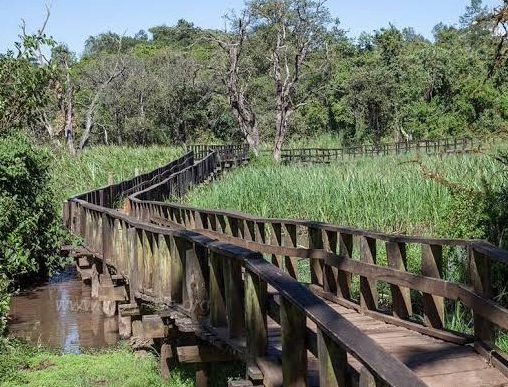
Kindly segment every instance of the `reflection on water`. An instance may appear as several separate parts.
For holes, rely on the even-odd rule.
[[[116,317],[110,318],[104,317],[101,310],[101,302],[91,299],[91,288],[80,280],[74,265],[68,265],[63,273],[52,277],[47,283],[42,284],[13,297],[11,301],[9,317],[9,333],[14,336],[24,338],[32,342],[50,346],[69,353],[80,353],[82,348],[97,348],[116,343],[118,339],[118,329]]]

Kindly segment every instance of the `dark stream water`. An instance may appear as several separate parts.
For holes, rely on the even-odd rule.
[[[31,289],[14,296],[11,301],[8,329],[11,336],[20,337],[32,342],[56,348],[68,353],[78,353],[87,348],[99,348],[116,343],[118,339],[118,329],[116,317],[107,318],[102,314],[100,302],[91,299],[91,287],[82,283],[74,265],[69,265],[63,272],[50,278],[48,282],[35,286]]]

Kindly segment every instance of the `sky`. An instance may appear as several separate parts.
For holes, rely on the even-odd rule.
[[[143,1],[135,0],[0,0],[0,52],[4,52],[13,46],[20,32],[21,19],[25,19],[28,31],[36,31],[42,24],[45,14],[45,5],[49,6],[51,13],[46,32],[58,42],[67,44],[73,52],[80,54],[88,37],[103,32],[112,31],[121,34],[133,35],[140,30],[163,24],[173,25],[182,17],[200,27],[209,28],[223,28],[222,16],[229,10],[242,8],[245,0],[147,0]],[[391,23],[400,28],[411,26],[419,33],[430,39],[433,27],[440,22],[447,24],[455,24],[471,0],[328,0],[328,6],[333,16],[339,18],[343,29],[348,30],[351,37],[356,37],[363,31],[371,32]],[[484,0],[484,5],[493,6],[500,4],[501,0]]]

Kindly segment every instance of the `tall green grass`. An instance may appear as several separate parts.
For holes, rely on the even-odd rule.
[[[115,183],[134,176],[136,168],[141,173],[148,171],[165,164],[182,155],[185,151],[183,147],[165,147],[159,146],[141,147],[95,146],[83,151],[78,157],[71,157],[67,151],[55,151],[52,166],[53,186],[59,202],[73,195],[95,188],[106,185],[108,181],[108,173],[113,171]]]
[[[219,209],[234,209],[264,217],[278,217],[310,219],[382,231],[432,236],[439,236],[438,227],[448,202],[451,198],[448,188],[437,182],[424,176],[419,165],[410,161],[410,157],[380,157],[327,165],[276,165],[269,161],[258,161],[246,167],[234,170],[215,183],[194,188],[182,201],[193,205]],[[495,184],[500,184],[502,166],[488,155],[457,155],[442,157],[427,157],[422,160],[429,168],[450,180],[467,187],[482,189],[482,178]]]

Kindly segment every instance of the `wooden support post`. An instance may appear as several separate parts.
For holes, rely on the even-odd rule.
[[[396,285],[390,285],[392,295],[393,311],[393,315],[401,319],[408,319],[412,314],[412,307],[410,295],[410,291],[408,288]],[[406,249],[405,243],[386,242],[386,248],[388,263],[389,267],[402,271],[406,271]]]
[[[321,261],[317,259],[310,259],[310,263],[311,283],[316,285],[323,286],[323,269]],[[321,229],[312,227],[308,227],[309,249],[323,249],[323,242],[322,233]]]
[[[444,298],[427,293],[423,293],[424,324],[433,328],[440,329],[444,327]],[[434,245],[422,244],[422,275],[424,276],[436,278],[441,278],[442,274],[442,246],[438,245]]]
[[[280,305],[280,311],[282,342],[282,365],[284,386],[303,387],[307,387],[307,360],[306,335],[306,316],[304,312],[295,306],[288,300],[281,296]]]
[[[163,380],[168,380],[170,376],[170,372],[174,365],[173,349],[171,345],[167,343],[163,343],[161,346],[160,357],[160,365],[161,375]]]
[[[206,387],[208,386],[208,382],[210,370],[211,363],[196,363],[195,370],[195,387]]]
[[[343,350],[340,346],[331,340],[322,330],[318,328],[317,337],[319,368],[319,380],[321,386],[338,387],[342,387],[347,385],[347,369],[348,365],[347,360],[347,352]]]
[[[227,325],[225,297],[224,280],[222,266],[222,257],[217,253],[211,251],[210,258],[210,322],[212,326],[217,327]]]
[[[324,291],[329,292],[333,294],[339,294],[342,296],[343,291],[338,289],[339,280],[338,276],[340,271],[335,267],[328,265],[322,265],[323,269],[323,283]],[[337,232],[331,231],[324,231],[323,236],[325,237],[324,244],[324,248],[327,252],[336,253],[337,249]],[[343,285],[343,281],[340,281],[340,284]],[[341,270],[341,275],[344,274]]]
[[[376,281],[365,277],[360,277],[360,304],[363,310],[377,310],[378,304],[378,294]],[[368,237],[361,236],[359,237],[360,245],[360,261],[365,263],[376,264],[376,239]]]
[[[492,286],[490,278],[490,258],[480,252],[476,251],[472,247],[468,247],[470,268],[471,284],[476,292],[485,298],[489,299],[492,294]],[[494,337],[494,327],[492,323],[478,314],[474,314],[474,335],[476,340],[483,341],[492,341]]]
[[[119,334],[120,338],[124,339],[128,339],[131,336],[132,332],[132,317],[130,316],[124,316],[119,313],[118,316],[118,326]]]
[[[251,358],[261,357],[265,355],[267,348],[267,298],[267,284],[247,269],[245,271],[245,316],[246,332],[247,350]]]

